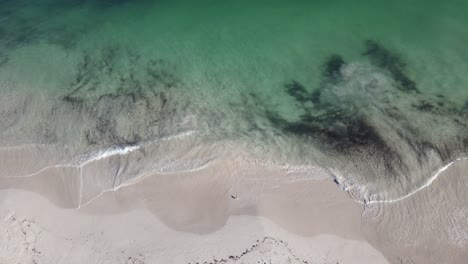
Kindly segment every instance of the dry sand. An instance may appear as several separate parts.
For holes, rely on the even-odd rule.
[[[296,173],[283,168],[264,166],[242,160],[219,160],[199,169],[177,173],[163,174],[154,173],[112,189],[88,192],[80,179],[81,175],[78,168],[68,167],[53,167],[24,178],[3,176],[0,180],[0,264],[22,263],[89,263],[246,263],[388,263],[385,257],[365,240],[361,227],[362,205],[351,200],[347,193],[341,190],[330,180],[308,180]],[[105,172],[101,166],[90,164],[87,170],[94,168],[94,175]],[[114,157],[98,161],[109,163]],[[89,197],[83,200],[85,192]]]
[[[20,151],[11,149],[2,153],[4,171],[0,176],[0,264],[107,263],[111,264],[162,263],[292,263],[343,264],[347,263],[464,264],[468,258],[468,177],[468,159],[456,162],[434,180],[431,185],[404,199],[394,202],[363,205],[353,200],[330,179],[325,171],[312,167],[300,169],[257,162],[244,158],[217,159],[196,168],[175,171],[147,173],[144,177],[129,179],[115,186],[110,184],[116,164],[126,164],[140,154],[111,155],[87,163],[83,166],[51,166],[45,157],[36,160],[46,169],[36,166],[33,160],[24,161],[13,157],[31,157]],[[15,173],[19,167],[22,174]]]

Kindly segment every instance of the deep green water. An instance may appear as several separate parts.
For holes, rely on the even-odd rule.
[[[367,193],[393,197],[404,194],[422,184],[437,168],[465,154],[468,147],[468,48],[468,3],[464,1],[424,1],[420,0],[374,1],[185,1],[70,1],[10,1],[0,0],[0,123],[2,127],[0,138],[3,145],[35,144],[78,145],[83,149],[136,144],[187,131],[196,131],[205,145],[228,142],[245,147],[259,158],[298,165],[318,164],[332,171],[342,185],[365,186]]]

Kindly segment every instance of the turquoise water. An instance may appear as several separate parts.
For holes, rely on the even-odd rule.
[[[296,1],[95,1],[88,0],[4,1],[0,1],[0,123],[3,129],[0,135],[2,145],[38,144],[71,146],[77,153],[103,147],[132,145],[195,130],[200,145],[225,144],[224,152],[232,146],[243,148],[257,159],[292,165],[319,165],[329,170],[341,185],[355,190],[368,199],[396,198],[423,184],[437,168],[465,154],[468,147],[467,118],[468,112],[468,52],[465,47],[468,40],[468,4],[463,1]]]

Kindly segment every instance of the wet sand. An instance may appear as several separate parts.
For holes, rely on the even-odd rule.
[[[443,172],[427,187],[407,198],[397,202],[376,204],[370,205],[363,217],[363,226],[366,234],[370,241],[385,253],[389,259],[393,259],[395,263],[434,263],[466,263],[468,256],[468,208],[467,203],[468,177],[468,160],[462,160],[454,163]]]
[[[361,219],[362,205],[351,200],[347,193],[339,189],[332,180],[306,180],[280,169],[267,167],[240,160],[220,160],[198,170],[167,174],[151,174],[132,183],[125,184],[97,195],[82,205],[77,204],[76,189],[62,187],[78,185],[71,169],[55,168],[28,178],[2,178],[0,182],[1,190],[0,214],[3,222],[0,232],[2,236],[0,261],[8,263],[14,260],[23,263],[198,263],[271,263],[378,263],[388,263],[385,257],[367,242],[361,230]]]

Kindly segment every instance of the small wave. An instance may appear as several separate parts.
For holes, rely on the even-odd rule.
[[[405,195],[398,198],[386,200],[373,200],[361,202],[362,203],[366,205],[382,203],[393,203],[401,201],[406,199],[412,196],[422,190],[428,187],[437,179],[438,179],[439,175],[450,167],[455,163],[462,160],[468,160],[468,158],[457,158],[440,169],[430,178],[421,186]]]
[[[195,134],[195,131],[186,131],[181,133],[160,138],[156,140],[138,144],[133,145],[121,146],[113,146],[109,148],[105,149],[98,150],[97,152],[87,154],[79,156],[77,160],[73,164],[74,166],[81,167],[89,163],[103,159],[113,156],[120,155],[125,155],[136,150],[138,150],[145,146],[161,142],[192,135]]]
[[[90,154],[86,154],[79,157],[77,161],[72,164],[69,165],[77,167],[82,167],[89,163],[110,157],[118,155],[125,155],[136,150],[140,149],[143,145],[131,145],[129,146],[122,146],[120,147],[116,146],[108,148],[109,149],[100,150],[94,153]]]
[[[200,163],[198,167],[192,167],[183,169],[175,170],[173,166],[171,166],[172,170],[168,172],[165,168],[156,169],[135,177],[130,180],[125,181],[116,186],[112,188],[103,190],[97,195],[86,202],[82,204],[81,196],[80,198],[79,203],[76,209],[78,209],[91,203],[106,193],[111,192],[117,191],[122,188],[126,187],[131,186],[140,182],[146,178],[153,174],[168,175],[179,173],[193,172],[197,171],[202,170],[208,167],[212,164],[212,160],[202,163]],[[80,194],[81,195],[81,191]]]
[[[150,142],[133,145],[121,146],[113,146],[105,149],[101,149],[97,151],[80,155],[71,161],[67,163],[60,164],[56,164],[44,167],[35,172],[26,175],[16,176],[8,176],[4,178],[26,178],[35,176],[49,169],[54,168],[81,168],[88,164],[92,162],[97,161],[114,156],[118,155],[123,156],[140,149],[146,145],[160,142],[187,136],[193,135],[197,131],[186,131],[181,133],[169,136],[164,137]],[[46,146],[48,145],[32,144],[26,144],[28,145],[8,146],[4,147],[0,147],[0,149],[6,149],[21,148],[31,146]]]
[[[32,177],[52,168],[81,168],[90,163],[96,161],[117,155],[125,155],[131,152],[141,148],[141,145],[135,145],[137,146],[114,147],[105,150],[101,150],[96,153],[92,154],[84,155],[77,159],[80,161],[62,164],[57,164],[49,166],[44,167],[37,171],[30,174],[18,176],[9,176],[4,178],[25,178]]]

